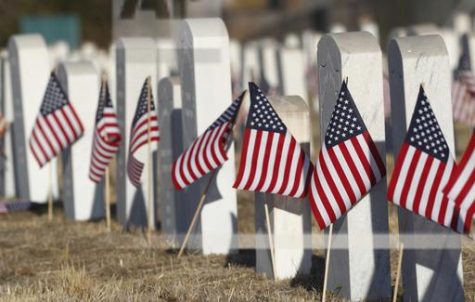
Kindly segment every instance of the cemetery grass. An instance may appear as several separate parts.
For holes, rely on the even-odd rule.
[[[107,234],[103,221],[85,223],[66,221],[60,208],[55,211],[54,221],[48,224],[46,213],[18,213],[0,217],[0,301],[205,301],[308,301],[321,299],[322,278],[324,262],[321,251],[314,251],[312,273],[310,277],[274,282],[254,272],[254,250],[240,251],[238,255],[228,258],[224,256],[202,256],[193,252],[177,260],[175,251],[160,247],[157,238],[152,247],[148,246],[141,230],[125,232],[114,222],[112,232]],[[475,246],[471,243],[464,246],[464,274],[466,301],[475,301]],[[238,226],[241,232],[252,232],[254,218],[252,201],[244,194],[240,196],[239,213],[241,218]],[[392,256],[393,281],[397,255],[394,250]],[[342,301],[333,296],[329,301]]]

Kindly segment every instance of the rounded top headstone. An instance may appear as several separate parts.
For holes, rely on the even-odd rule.
[[[320,40],[318,44],[318,49],[323,45],[333,45],[336,50],[341,53],[349,53],[353,54],[358,53],[381,52],[379,44],[376,38],[371,33],[367,32],[347,32],[343,33],[333,33],[324,35]]]

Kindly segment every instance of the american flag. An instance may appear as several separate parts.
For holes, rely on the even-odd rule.
[[[463,156],[459,165],[455,169],[455,171],[444,189],[444,192],[450,200],[454,202],[457,208],[458,215],[456,215],[457,219],[453,226],[459,233],[469,233],[471,228],[472,221],[475,213],[475,132],[473,132],[467,149]]]
[[[475,127],[475,75],[470,71],[465,70],[458,72],[457,78],[454,82],[452,89],[453,115],[455,120]]]
[[[92,181],[97,183],[100,182],[110,161],[117,152],[119,148],[121,137],[117,116],[111,100],[107,82],[103,80],[101,87],[98,106],[96,116],[94,137],[93,140],[92,153],[90,166],[89,177]]]
[[[0,214],[4,214],[8,213],[25,211],[29,210],[32,205],[31,201],[27,200],[15,200],[3,201],[4,200],[0,201]]]
[[[216,169],[228,160],[227,153],[228,141],[228,137],[232,135],[232,130],[235,120],[240,108],[245,93],[244,91],[204,133],[194,140],[185,152],[183,152],[173,164],[172,171],[172,181],[177,189],[182,189],[194,182],[211,171]]]
[[[406,136],[398,156],[388,190],[388,199],[399,206],[429,219],[447,227],[451,227],[453,218],[454,210],[453,204],[443,195],[442,190],[447,183],[454,169],[455,163],[443,134],[422,86],[421,85],[416,104]]]
[[[159,129],[158,118],[152,95],[150,84],[150,78],[147,78],[142,88],[137,107],[131,128],[130,136],[129,151],[127,167],[127,171],[129,178],[133,185],[137,187],[140,186],[140,181],[145,159],[147,155],[144,147],[149,143],[158,142],[160,137]],[[150,104],[148,101],[148,97],[150,97]]]
[[[245,130],[239,170],[234,186],[238,189],[276,194],[298,198],[302,198],[306,195],[309,176],[313,167],[308,157],[288,130],[258,86],[253,83],[249,83],[250,96],[251,102]]]
[[[316,220],[320,228],[324,229],[344,214],[355,204],[376,184],[386,175],[384,163],[362,119],[345,82],[343,82],[325,135],[323,144],[310,183],[310,204]]]
[[[41,167],[57,155],[61,153],[65,148],[71,145],[82,136],[84,129],[81,121],[72,104],[70,103],[66,94],[63,90],[55,74],[51,74],[38,116],[35,122],[29,142],[30,148],[36,160]]]

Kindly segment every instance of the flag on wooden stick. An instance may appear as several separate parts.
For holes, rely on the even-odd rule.
[[[150,78],[147,78],[142,88],[137,107],[133,120],[130,133],[129,152],[128,156],[127,169],[128,176],[133,185],[137,187],[140,186],[141,177],[145,161],[147,157],[147,148],[143,148],[149,143],[155,143],[159,141],[160,136],[157,111],[154,103],[150,85]]]
[[[83,125],[74,107],[70,102],[66,94],[62,88],[55,74],[51,73],[44,97],[29,140],[29,145],[32,152],[40,167],[44,166],[49,161],[75,142],[82,136],[84,130]]]
[[[239,111],[244,96],[246,92],[243,92],[225,111],[205,132],[195,139],[192,143],[177,159],[173,164],[172,171],[172,180],[176,189],[183,189],[205,175],[221,166],[228,160],[227,154],[228,138],[232,133],[232,129]]]
[[[472,223],[475,213],[475,132],[472,132],[472,136],[467,149],[463,156],[459,165],[455,169],[455,171],[444,189],[444,192],[449,199],[455,203],[457,210],[456,221],[454,222],[454,226],[459,233],[470,233]]]
[[[113,157],[118,151],[121,140],[121,136],[117,116],[112,103],[107,82],[102,81],[96,117],[94,134],[90,167],[89,177],[92,181],[97,183],[100,182],[105,173],[106,169]]]
[[[455,163],[441,129],[421,84],[413,115],[404,141],[395,164],[393,175],[388,188],[388,199],[399,206],[447,227],[452,227],[455,206],[442,192],[453,172]]]
[[[363,121],[345,82],[343,82],[325,135],[323,144],[310,183],[310,201],[312,210],[320,228],[323,229],[330,225],[344,214],[376,185],[386,174],[384,163]]]
[[[289,131],[259,87],[253,83],[249,83],[251,104],[244,133],[243,146],[238,174],[234,184],[234,188],[252,191],[271,193],[298,198],[302,198],[306,195],[309,176],[313,167],[308,157]]]

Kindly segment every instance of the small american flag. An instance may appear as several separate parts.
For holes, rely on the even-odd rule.
[[[235,120],[240,108],[245,92],[243,92],[209,128],[204,133],[194,140],[187,150],[180,155],[173,165],[172,172],[172,181],[177,189],[182,189],[194,182],[211,171],[216,169],[229,159],[226,153],[228,145],[228,137],[232,135],[232,130]]]
[[[150,143],[159,141],[160,136],[159,129],[158,118],[152,95],[150,84],[150,78],[147,78],[142,88],[134,118],[131,126],[128,161],[127,166],[127,171],[129,178],[133,185],[137,187],[140,186],[140,181],[145,159],[147,155],[146,151],[143,147]],[[150,104],[148,99],[150,96]]]
[[[316,220],[320,228],[324,229],[343,215],[367,193],[376,184],[386,175],[384,163],[362,119],[345,82],[343,82],[325,135],[323,144],[310,183],[310,204]]]
[[[29,142],[30,148],[36,160],[41,167],[57,155],[61,153],[65,148],[71,145],[82,136],[84,129],[81,121],[72,104],[70,103],[66,94],[63,90],[55,74],[51,74],[38,116],[35,122]]]
[[[475,126],[475,75],[470,71],[459,71],[456,79],[454,82],[452,90],[453,114],[455,120],[469,125],[471,126]]]
[[[308,157],[286,127],[260,89],[253,83],[249,83],[250,96],[251,102],[245,130],[239,171],[233,187],[239,189],[276,194],[298,198],[302,198],[306,195],[309,176],[313,166]]]
[[[32,205],[31,201],[27,200],[11,200],[9,201],[0,201],[0,214],[3,214],[15,212],[28,211]]]
[[[445,187],[444,192],[448,198],[454,202],[457,208],[458,215],[455,215],[457,219],[454,226],[459,233],[470,233],[472,223],[475,213],[475,132],[473,132],[467,149],[463,156],[459,165],[455,169],[455,171]]]
[[[118,151],[121,139],[120,131],[116,113],[111,100],[107,82],[103,80],[101,87],[98,106],[96,116],[94,137],[93,141],[91,161],[90,166],[89,177],[92,181],[97,183],[100,182],[105,173],[106,169],[113,157]]]
[[[422,86],[421,85],[416,104],[406,136],[398,156],[388,190],[388,199],[403,208],[418,214],[447,227],[452,227],[454,208],[453,203],[449,201],[447,197],[443,195],[442,191],[454,170],[455,163],[443,134]]]

